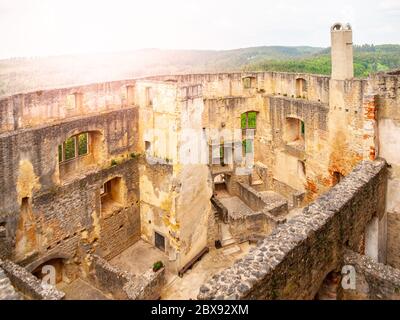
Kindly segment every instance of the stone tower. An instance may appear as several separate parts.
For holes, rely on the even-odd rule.
[[[354,74],[353,69],[353,57],[352,34],[352,30],[350,24],[343,25],[340,23],[335,23],[331,28],[331,47],[332,69],[332,76],[331,74],[333,80],[344,80],[353,78]]]

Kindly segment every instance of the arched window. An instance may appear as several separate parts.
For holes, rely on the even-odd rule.
[[[256,129],[256,124],[257,112],[255,111],[249,111],[242,114],[241,115],[241,129]]]
[[[102,134],[97,131],[92,131],[88,132],[82,132],[71,136],[59,145],[58,146],[59,175],[61,180],[63,180],[87,170],[88,166],[100,163],[102,158],[103,148],[103,141]]]
[[[59,163],[64,162],[82,156],[89,154],[89,136],[88,132],[84,132],[86,133],[82,133],[70,137],[60,145],[58,147],[58,153]]]

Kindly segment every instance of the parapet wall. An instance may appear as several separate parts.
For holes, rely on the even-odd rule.
[[[2,268],[10,280],[13,286],[27,298],[37,300],[60,300],[64,298],[65,294],[59,291],[52,286],[43,284],[41,280],[32,275],[32,274],[22,267],[10,261],[6,260],[0,260],[0,268]]]
[[[135,87],[137,83],[168,83],[174,86],[177,84],[187,86],[195,86],[191,88],[181,88],[180,94],[185,91],[185,96],[189,97],[202,95],[207,98],[218,98],[228,96],[249,96],[260,93],[283,95],[291,97],[298,97],[296,79],[304,79],[308,85],[304,88],[304,94],[308,100],[325,102],[329,102],[329,77],[325,76],[296,73],[272,72],[239,72],[237,73],[196,74],[159,76],[107,82],[49,90],[42,90],[26,93],[20,93],[0,99],[0,133],[50,123],[64,119],[118,109],[135,104],[137,92]],[[254,79],[250,88],[243,88],[243,80],[247,77]]]
[[[400,300],[400,270],[388,266],[381,263],[377,263],[367,256],[358,254],[347,249],[344,256],[344,264],[352,266],[355,268],[355,288],[344,290],[344,294],[343,298],[347,300],[354,300],[358,299],[365,300]]]
[[[362,245],[362,241],[365,228],[373,216],[380,216],[384,214],[387,177],[386,162],[382,160],[372,161],[363,161],[341,182],[304,209],[303,213],[280,226],[245,257],[237,261],[233,266],[214,276],[200,288],[198,299],[313,299],[318,291],[324,279],[328,273],[342,266],[344,249],[348,247],[355,251],[359,251]]]
[[[304,79],[307,84],[301,93],[308,99],[314,101],[319,101],[327,103],[329,100],[329,76],[316,75],[300,73],[272,72],[238,72],[234,73],[193,74],[179,75],[172,75],[149,77],[149,79],[160,81],[171,81],[179,83],[192,84],[203,84],[203,95],[207,98],[215,98],[227,96],[247,96],[252,95],[258,92],[261,93],[283,95],[291,97],[296,97],[300,95],[297,91],[296,84],[296,79]],[[243,88],[243,78],[248,77],[254,79],[250,88]]]
[[[68,118],[119,109],[123,106],[131,105],[133,101],[129,98],[129,88],[135,85],[135,80],[127,80],[93,84],[67,88],[38,91],[27,93],[17,94],[0,100],[0,133],[53,122]]]
[[[150,269],[142,274],[137,276],[113,266],[102,258],[96,255],[91,255],[92,267],[90,278],[91,282],[102,291],[110,295],[115,299],[132,300],[146,300],[159,299],[161,290],[165,283],[165,269],[163,268],[157,271]]]

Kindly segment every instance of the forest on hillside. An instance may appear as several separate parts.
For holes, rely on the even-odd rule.
[[[391,70],[400,68],[400,45],[362,45],[360,46],[354,45],[354,71],[355,77],[366,77],[372,73]],[[328,75],[331,73],[331,66],[330,49],[325,49],[320,52],[307,57],[292,59],[266,59],[262,61],[254,62],[248,64],[243,67],[243,70],[252,71],[271,71],[294,72],[299,72]]]

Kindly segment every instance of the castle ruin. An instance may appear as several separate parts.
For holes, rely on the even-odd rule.
[[[400,299],[400,72],[376,73],[365,79],[353,78],[352,28],[349,24],[335,23],[331,29],[332,76],[276,72],[249,72],[158,76],[18,94],[0,99],[0,299],[383,299]],[[346,267],[354,268],[357,276],[354,288],[341,285]]]

